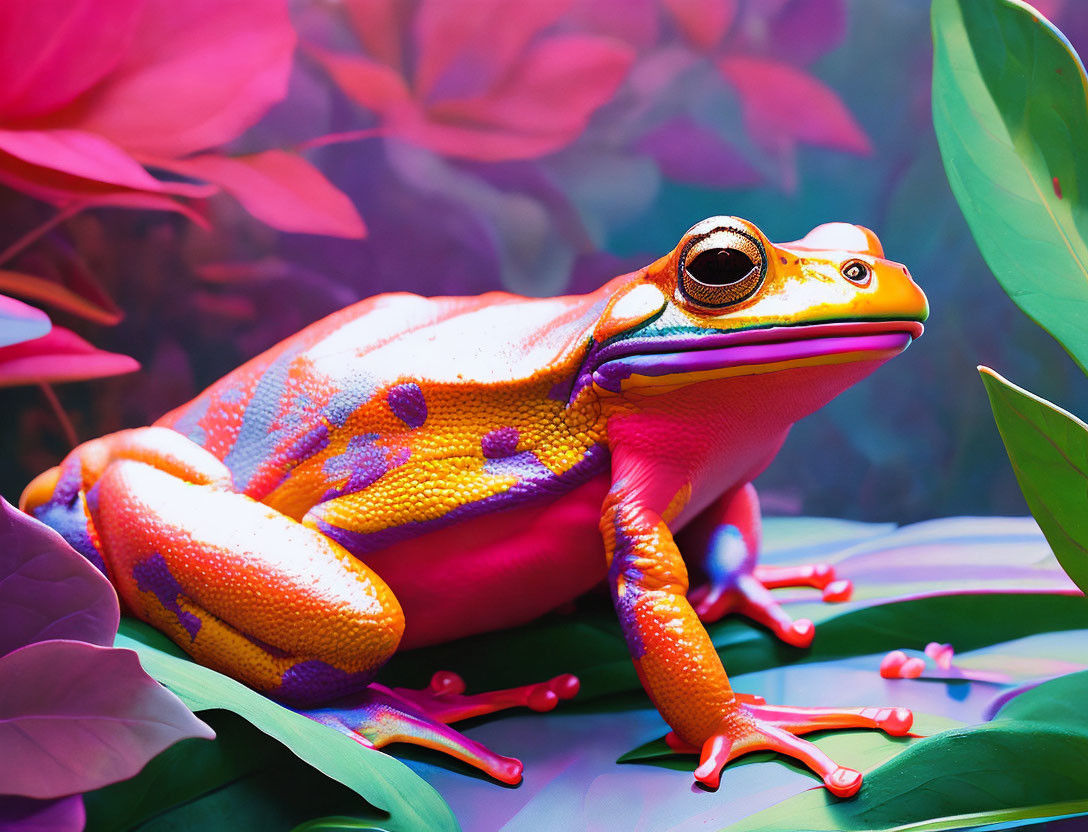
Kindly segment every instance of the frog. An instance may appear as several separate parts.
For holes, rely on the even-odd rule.
[[[56,530],[111,580],[127,613],[159,629],[196,660],[375,749],[403,741],[438,749],[508,784],[520,783],[523,766],[450,727],[459,720],[521,705],[542,712],[575,695],[580,683],[572,674],[504,690],[470,694],[457,674],[439,670],[423,690],[384,686],[377,673],[395,653],[524,625],[606,585],[638,679],[666,723],[674,751],[699,755],[694,779],[714,790],[728,761],[755,750],[781,751],[811,769],[834,795],[847,798],[861,787],[862,773],[836,763],[802,735],[820,729],[871,728],[896,736],[909,733],[913,714],[903,707],[783,707],[734,690],[705,625],[732,611],[746,615],[795,647],[812,643],[812,621],[793,621],[772,596],[773,587],[799,585],[821,588],[829,602],[847,596],[851,587],[826,564],[792,568],[759,565],[761,511],[753,481],[772,462],[793,424],[863,379],[922,335],[929,303],[905,266],[886,258],[875,232],[851,223],[824,223],[794,242],[775,244],[752,221],[717,215],[693,225],[666,256],[584,294],[537,299],[503,292],[430,298],[401,291],[375,296],[333,313],[250,360],[154,423],[84,442],[26,487],[19,506]]]

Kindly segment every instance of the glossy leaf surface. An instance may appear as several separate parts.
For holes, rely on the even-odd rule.
[[[0,792],[48,799],[91,790],[134,775],[154,756],[180,740],[192,737],[211,738],[214,734],[170,693],[143,672],[134,652],[65,640],[52,640],[32,644],[0,657],[0,742],[5,750],[0,762]]]
[[[988,368],[980,368],[995,418],[1019,484],[1028,504],[1064,569],[1082,590],[1088,591],[1088,447],[1088,425],[1071,414],[1009,382]]]
[[[1066,676],[1041,685],[1008,703],[992,722],[947,731],[918,742],[886,764],[867,775],[863,792],[852,801],[836,801],[821,790],[805,793],[727,828],[732,832],[784,832],[801,828],[815,832],[835,830],[951,829],[1034,818],[1046,818],[1088,812],[1088,769],[1083,762],[1088,752],[1088,727],[1082,705],[1088,698],[1088,672]]]
[[[84,558],[73,550],[54,530],[25,514],[0,498],[0,656],[32,643],[52,639],[72,639],[105,646],[112,645],[119,619],[119,607],[115,592],[104,576]]]
[[[288,747],[303,760],[329,777],[351,788],[373,805],[390,814],[390,829],[457,829],[453,815],[437,793],[392,756],[364,747],[341,733],[311,720],[274,702],[233,679],[184,658],[178,649],[163,636],[142,623],[125,618],[118,636],[117,644],[137,650],[145,670],[179,696],[192,710],[225,709],[238,714]]]
[[[948,180],[986,262],[1015,304],[1061,342],[1082,368],[1088,371],[1088,154],[1077,137],[1088,135],[1088,83],[1080,59],[1062,34],[1033,8],[1017,0],[934,0],[932,7],[934,50],[933,119]]]

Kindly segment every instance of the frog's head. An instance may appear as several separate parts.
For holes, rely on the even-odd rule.
[[[801,240],[774,246],[754,224],[734,217],[711,217],[690,228],[673,251],[651,265],[604,287],[611,296],[594,330],[594,347],[584,369],[583,380],[611,392],[661,393],[701,381],[763,374],[798,368],[856,364],[854,371],[842,373],[843,389],[871,369],[904,350],[921,332],[929,310],[926,298],[903,265],[886,259],[874,232],[859,226],[839,222],[818,226]]]

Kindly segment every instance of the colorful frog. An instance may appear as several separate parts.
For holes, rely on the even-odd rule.
[[[375,747],[402,740],[438,748],[511,784],[520,781],[521,766],[448,728],[449,722],[519,704],[544,711],[578,690],[572,675],[512,690],[466,696],[458,676],[438,672],[427,690],[390,689],[371,680],[393,652],[523,624],[606,582],[639,678],[668,725],[673,748],[702,754],[694,777],[713,789],[727,761],[757,748],[784,752],[811,767],[837,796],[856,792],[861,773],[838,765],[798,735],[818,729],[868,727],[904,735],[912,724],[909,710],[893,708],[785,708],[734,692],[702,623],[732,610],[747,614],[796,646],[812,641],[812,623],[791,620],[771,598],[767,587],[808,584],[841,598],[850,591],[827,566],[790,569],[756,566],[761,524],[753,480],[775,456],[790,426],[903,350],[921,333],[928,302],[902,265],[886,260],[873,232],[841,222],[819,226],[798,242],[775,246],[751,222],[716,216],[693,226],[665,258],[585,295],[535,300],[503,293],[430,299],[402,293],[373,297],[333,314],[253,359],[150,427],[119,432],[81,445],[27,487],[21,506],[59,531],[112,580],[128,612],[164,631],[194,658]],[[705,580],[690,596],[685,557]]]

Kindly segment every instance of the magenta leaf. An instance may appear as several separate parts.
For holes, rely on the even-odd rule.
[[[25,0],[0,4],[0,76],[5,80],[0,92],[0,119],[8,123],[45,115],[69,104],[111,72],[121,60],[135,30],[143,0],[112,0],[108,3],[66,0]]]
[[[365,225],[349,198],[329,182],[319,170],[300,156],[276,149],[246,156],[228,157],[216,154],[207,154],[183,160],[161,160],[162,166],[185,175],[215,183],[233,196],[254,216],[271,226],[284,231],[325,235],[356,239],[364,237],[366,233]]]
[[[106,646],[112,645],[119,621],[119,607],[116,594],[106,578],[82,556],[72,549],[57,532],[35,519],[28,516],[0,498],[0,656],[35,642],[53,639],[70,639]]]
[[[151,758],[178,741],[191,737],[214,738],[214,733],[188,710],[179,699],[144,673],[135,651],[102,647],[74,641],[57,640],[28,645],[0,658],[0,748],[0,793],[48,799],[91,790],[135,775]]]
[[[0,130],[0,150],[31,164],[60,171],[75,176],[125,188],[153,191],[165,190],[164,185],[147,173],[135,159],[111,141],[92,133],[71,129],[33,130]]]
[[[83,800],[79,794],[55,799],[40,800],[21,796],[0,795],[0,828],[8,832],[82,832],[86,821]]]
[[[513,6],[501,0],[424,0],[415,15],[413,29],[419,56],[416,65],[416,94],[422,100],[469,97],[481,94],[502,79],[535,35],[561,17],[570,1],[542,0],[522,0]]]
[[[159,156],[179,156],[229,142],[251,126],[285,95],[296,38],[283,0],[185,0],[146,0],[138,24],[120,65],[81,101],[82,107],[62,113],[77,127],[100,134],[128,151]]]
[[[836,93],[813,76],[800,69],[778,61],[744,56],[728,56],[718,62],[718,69],[740,96],[744,123],[755,142],[771,147],[784,143],[788,145],[798,142],[860,154],[871,153],[872,147],[868,137]]]
[[[84,380],[123,374],[139,369],[139,362],[127,356],[98,350],[74,333],[62,327],[54,327],[46,336],[0,348],[0,387]]]
[[[0,347],[38,338],[48,333],[51,327],[51,322],[45,313],[20,301],[0,295]]]

